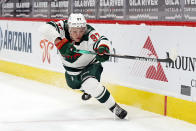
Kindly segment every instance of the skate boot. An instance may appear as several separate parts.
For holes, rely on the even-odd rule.
[[[127,111],[123,109],[116,103],[114,103],[116,104],[112,107],[110,109],[115,115],[121,119],[124,119],[126,116],[127,115]]]
[[[91,97],[91,95],[84,92],[82,96],[82,100],[89,100]]]

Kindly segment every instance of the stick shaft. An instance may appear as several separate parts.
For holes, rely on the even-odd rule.
[[[168,63],[173,61],[168,57],[164,59],[151,58],[147,57],[134,56],[128,55],[122,55],[114,54],[106,53],[106,55],[109,55],[111,57],[121,58],[130,59],[143,61],[156,62],[165,62]],[[83,54],[90,54],[97,55],[97,53],[91,51],[83,50],[78,50],[75,52]]]
[[[146,57],[135,56],[123,55],[110,54],[106,54],[112,57],[122,58],[129,59],[138,60],[143,61],[156,62],[171,62],[169,61],[170,59],[169,58],[163,59],[152,58]]]

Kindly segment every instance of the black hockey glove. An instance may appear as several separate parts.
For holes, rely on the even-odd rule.
[[[66,56],[71,56],[75,54],[76,49],[72,43],[70,42],[65,38],[63,39],[55,45],[58,49],[61,54],[61,55]]]
[[[99,46],[97,50],[96,48],[97,56],[96,54],[96,59],[101,62],[105,62],[105,61],[109,60],[109,55],[104,54],[107,53],[109,53],[109,48],[105,46]]]

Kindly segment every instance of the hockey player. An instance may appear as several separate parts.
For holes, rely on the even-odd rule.
[[[53,42],[61,54],[62,60],[63,65],[66,71],[65,76],[68,86],[73,89],[78,89],[84,92],[81,99],[85,100],[89,99],[91,96],[97,99],[101,103],[102,103],[117,116],[121,119],[124,119],[127,114],[127,112],[118,105],[108,90],[100,83],[100,79],[103,68],[100,62],[106,62],[109,58],[109,56],[104,54],[110,52],[111,46],[109,40],[105,37],[99,34],[93,27],[86,23],[85,17],[81,14],[71,14],[67,20],[63,20],[56,22],[51,21],[40,28],[41,32],[49,41]],[[76,52],[76,50],[87,50],[92,51],[97,53],[97,55],[85,54],[81,54]]]

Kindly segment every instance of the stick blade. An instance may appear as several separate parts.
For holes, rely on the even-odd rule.
[[[174,62],[176,59],[178,55],[177,50],[173,48],[173,49],[170,50],[170,54],[169,58]]]

